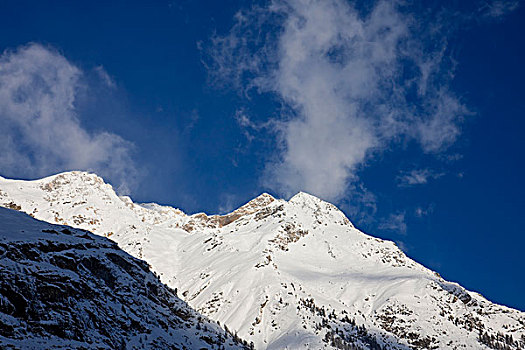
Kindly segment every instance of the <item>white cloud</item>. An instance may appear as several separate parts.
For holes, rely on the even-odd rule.
[[[400,213],[391,214],[385,219],[383,219],[380,223],[378,227],[379,229],[393,231],[402,234],[406,234],[407,230],[407,225],[405,221],[405,212],[398,212]]]
[[[416,139],[425,152],[438,153],[453,143],[460,133],[460,123],[467,110],[449,88],[451,62],[446,54],[446,39],[431,37],[440,33],[427,33],[417,19],[401,10],[393,2],[379,1],[365,17],[343,0],[274,0],[266,7],[257,7],[237,13],[234,25],[228,35],[214,37],[207,66],[215,82],[230,84],[246,95],[252,91],[274,94],[284,105],[281,114],[272,125],[278,137],[278,154],[275,160],[268,162],[263,180],[266,185],[286,196],[302,190],[330,200],[339,200],[357,179],[357,171],[364,165],[371,154],[385,149],[401,139]]]
[[[82,71],[71,63],[56,50],[37,44],[30,44],[13,51],[5,51],[0,57],[0,140],[0,170],[3,175],[13,177],[38,177],[62,171],[75,169],[93,171],[107,177],[125,191],[132,183],[137,172],[129,155],[133,145],[116,134],[103,131],[94,133],[83,128],[75,107],[75,98],[79,89],[82,85]]]
[[[426,184],[431,179],[436,179],[444,176],[444,173],[439,173],[434,171],[430,169],[415,169],[408,172],[405,172],[398,176],[398,182],[400,186],[411,186],[415,185]]]

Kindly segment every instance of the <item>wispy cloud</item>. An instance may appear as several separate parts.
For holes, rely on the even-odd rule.
[[[519,0],[498,0],[494,1],[487,1],[483,3],[479,10],[484,17],[492,18],[496,19],[500,19],[504,17],[510,13],[516,10],[520,5],[521,1]]]
[[[226,214],[231,212],[241,205],[240,203],[239,205],[239,196],[229,193],[225,193],[221,195],[221,199],[220,203],[218,207],[218,213],[221,214]]]
[[[415,169],[408,172],[404,172],[397,178],[399,186],[408,186],[419,185],[428,183],[428,181],[432,179],[436,179],[445,175],[441,172],[436,172],[430,169]]]
[[[370,225],[376,223],[375,217],[377,212],[377,197],[361,183],[353,184],[348,196],[340,203],[341,208],[347,213],[349,214],[354,224],[363,225]]]
[[[239,127],[249,143],[255,139],[255,134],[260,132],[264,130],[274,130],[279,127],[280,123],[276,120],[271,119],[267,121],[263,122],[259,122],[255,121],[251,118],[247,109],[245,108],[240,108],[236,110],[234,117]]]
[[[104,131],[90,132],[83,127],[75,106],[75,99],[80,87],[84,88],[82,78],[82,71],[70,62],[55,49],[37,44],[30,44],[14,50],[5,51],[0,57],[0,145],[0,170],[4,176],[19,177],[38,177],[62,171],[79,169],[97,172],[119,186],[122,192],[126,192],[133,183],[137,172],[131,157],[132,144],[116,134]]]
[[[206,64],[215,83],[233,86],[245,95],[252,93],[269,93],[278,98],[283,107],[272,128],[277,138],[278,154],[267,166],[262,180],[269,187],[285,195],[304,190],[330,200],[339,200],[357,180],[357,173],[371,155],[387,148],[404,139],[413,139],[420,143],[423,152],[436,153],[441,152],[454,142],[460,133],[461,120],[469,111],[448,86],[452,77],[453,63],[448,54],[446,40],[437,28],[424,23],[400,8],[395,2],[380,1],[365,15],[343,0],[312,1],[290,0],[274,0],[265,7],[256,6],[236,13],[235,24],[227,35],[213,37]]]
[[[113,89],[116,88],[116,84],[114,80],[108,73],[102,65],[95,67],[94,70],[99,77],[102,82],[109,88]]]
[[[191,110],[191,111],[186,117],[187,121],[184,127],[183,132],[186,134],[190,133],[195,127],[201,118],[199,111],[197,108],[195,108]],[[161,112],[164,110],[160,109],[156,109],[159,111],[157,112]]]
[[[241,108],[236,111],[234,116],[237,123],[249,143],[251,143],[255,137],[253,134],[253,131],[257,131],[260,129],[258,125],[251,120],[247,114],[245,109]]]
[[[378,228],[384,230],[393,231],[402,234],[407,234],[407,225],[405,221],[405,212],[399,212],[394,214],[391,214],[380,222]]]
[[[404,253],[408,253],[409,252],[409,248],[408,246],[405,242],[398,240],[394,242],[396,243],[396,244]]]
[[[430,214],[434,211],[434,206],[435,205],[431,204],[426,207],[427,208],[420,206],[416,207],[416,208],[414,211],[415,216],[421,218]]]

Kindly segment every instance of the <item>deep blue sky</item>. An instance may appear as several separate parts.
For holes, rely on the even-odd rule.
[[[14,58],[30,43],[40,44],[41,50],[50,50],[83,72],[75,92],[74,112],[81,128],[89,134],[109,132],[133,143],[129,156],[138,174],[130,193],[135,201],[152,201],[179,207],[187,212],[224,212],[242,204],[265,190],[282,198],[289,195],[289,189],[271,183],[268,167],[284,154],[278,146],[275,130],[265,122],[269,120],[289,121],[301,113],[277,89],[253,89],[245,96],[242,89],[231,82],[217,82],[212,38],[225,38],[235,24],[234,16],[239,10],[251,8],[246,1],[114,1],[110,2],[12,1],[0,3],[0,51],[8,50]],[[446,277],[499,303],[525,310],[525,261],[523,257],[525,217],[524,155],[525,67],[525,8],[514,2],[437,2],[432,8],[405,8],[423,27],[428,28],[443,20],[445,24],[439,35],[417,37],[425,47],[443,46],[443,65],[433,85],[445,85],[469,111],[462,116],[464,121],[453,121],[460,131],[450,143],[436,150],[423,149],[422,140],[400,133],[374,149],[348,173],[352,177],[336,196],[317,194],[337,203],[358,227],[370,234],[398,242],[409,256]],[[54,168],[24,172],[7,162],[1,163],[0,176],[31,178],[73,167],[71,161],[57,160]],[[267,23],[268,41],[276,40],[282,32],[277,21]],[[410,182],[407,176],[414,170],[421,171],[426,181]],[[365,16],[375,5],[361,3],[356,6]],[[29,146],[20,148],[18,156],[26,152],[32,160],[36,152]],[[424,103],[408,94],[408,101],[418,109]],[[19,124],[2,132],[22,132]],[[239,115],[248,115],[251,124],[240,122]],[[108,171],[110,181],[116,186],[119,180]],[[238,35],[243,36],[245,28],[240,25]],[[445,70],[454,73],[445,80]],[[335,51],[333,59],[344,59]],[[300,182],[290,190],[302,189]],[[9,75],[0,75],[1,82]]]

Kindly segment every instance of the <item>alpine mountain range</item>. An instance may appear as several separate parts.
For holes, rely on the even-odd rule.
[[[100,177],[92,173],[73,171],[31,181],[0,178],[0,206],[7,208],[0,210],[0,347],[18,349],[35,348],[181,349],[222,348],[291,349],[525,349],[525,313],[490,302],[481,295],[467,290],[458,284],[444,280],[440,275],[409,258],[392,242],[373,237],[358,230],[337,207],[307,193],[298,193],[288,201],[263,194],[226,215],[187,214],[178,209],[151,203],[135,203],[128,197],[119,195]]]

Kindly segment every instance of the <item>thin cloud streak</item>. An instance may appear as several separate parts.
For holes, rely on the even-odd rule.
[[[414,169],[408,172],[405,172],[398,176],[397,181],[398,179],[398,185],[402,187],[407,187],[411,186],[424,184],[428,183],[432,179],[438,179],[446,174],[440,172],[436,172],[430,169]]]

